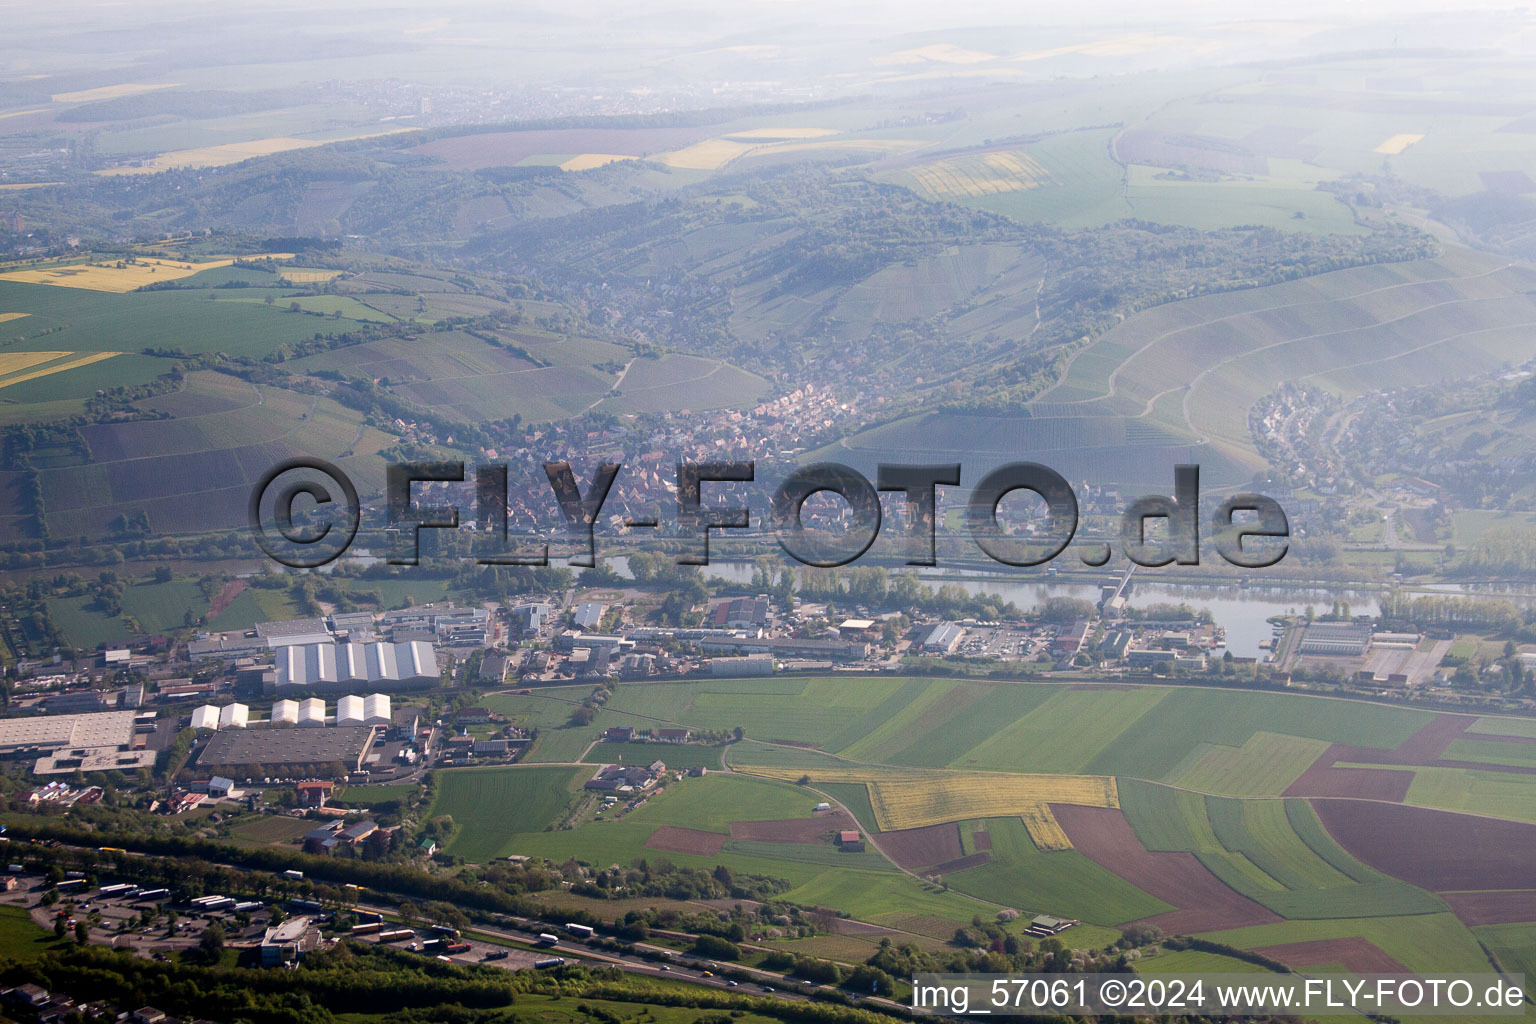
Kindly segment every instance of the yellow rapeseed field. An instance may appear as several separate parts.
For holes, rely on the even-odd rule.
[[[733,140],[761,140],[806,139],[822,138],[826,136],[839,134],[839,129],[823,128],[768,128],[764,127],[732,133],[724,137]]]
[[[721,138],[706,140],[671,152],[660,154],[656,159],[666,165],[683,169],[715,170],[757,147],[748,143],[735,142]]]
[[[40,368],[8,377],[0,377],[0,389],[35,379],[93,364],[115,356],[122,353],[110,352],[100,352],[84,353],[68,361],[41,366]],[[45,355],[50,357],[67,356],[70,352],[50,352],[48,353],[32,353],[28,355]]]
[[[1040,804],[1021,811],[1021,817],[1027,831],[1037,848],[1046,852],[1068,850],[1073,848],[1069,838],[1055,817],[1048,804]]]
[[[229,266],[235,263],[236,259],[228,259],[198,262],[152,258],[139,258],[132,262],[125,262],[120,266],[115,262],[71,264],[7,272],[0,275],[0,280],[60,286],[115,293],[125,293],[155,282],[178,280],[206,270]],[[290,259],[293,255],[284,253],[241,258],[246,261],[262,259]]]
[[[69,355],[69,351],[40,351],[36,352],[12,352],[0,353],[0,379],[33,366]]]
[[[116,85],[65,93],[52,94],[51,101],[63,103],[80,103],[111,99],[174,87],[181,83],[142,84],[138,83],[125,83]]]
[[[1030,189],[1051,181],[1050,174],[1038,163],[1022,151],[1005,151],[960,157],[915,167],[909,172],[923,190],[935,198],[972,197]]]
[[[18,319],[24,318],[30,315],[26,313],[13,313],[0,313],[0,323],[6,322]]]
[[[1373,150],[1377,153],[1387,155],[1398,155],[1404,152],[1408,147],[1421,141],[1425,138],[1425,134],[1403,133],[1398,133],[1386,139]]]
[[[566,160],[558,165],[563,171],[581,171],[593,169],[613,162],[637,159],[633,156],[617,154],[583,153]]]
[[[321,283],[329,281],[340,275],[343,271],[337,270],[298,268],[300,269],[284,269],[281,273],[282,280],[295,284],[312,283]]]
[[[1051,803],[1099,807],[1119,807],[1115,778],[1100,776],[871,768],[850,765],[846,768],[809,770],[771,767],[738,766],[738,771],[792,782],[808,775],[813,786],[816,782],[865,784],[878,826],[884,831],[915,828],[973,818],[1020,816],[1041,849],[1069,849],[1070,842],[1048,808]]]

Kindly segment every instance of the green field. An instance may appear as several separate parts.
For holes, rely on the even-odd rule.
[[[25,908],[7,905],[0,907],[0,955],[20,961],[31,960],[60,944],[53,934],[35,923]]]
[[[1472,934],[1450,913],[1378,918],[1291,921],[1204,934],[1200,936],[1244,949],[1271,945],[1336,938],[1361,937],[1371,942],[1412,970],[1424,974],[1435,972],[1488,972],[1489,965]]]
[[[1367,867],[1338,846],[1323,828],[1309,804],[1303,800],[1244,800],[1206,796],[1132,780],[1121,780],[1120,793],[1124,814],[1148,850],[1193,852],[1209,870],[1229,886],[1288,919],[1300,919],[1428,914],[1444,910],[1444,905],[1432,895]]]
[[[514,835],[541,830],[552,823],[570,801],[577,780],[588,773],[573,768],[499,767],[443,770],[436,774],[436,792],[430,815],[451,815],[457,830],[445,851],[472,861],[485,862],[509,852],[508,846]]]
[[[172,581],[167,583],[140,583],[129,585],[123,592],[121,617],[108,616],[94,606],[93,597],[57,598],[48,601],[50,616],[77,647],[91,649],[103,644],[124,642],[132,635],[127,621],[130,617],[139,624],[139,632],[152,634],[172,631],[184,627],[183,615],[190,609],[195,615],[208,604],[196,581]]]
[[[1441,756],[1442,761],[1465,761],[1524,768],[1536,768],[1536,743],[1502,742],[1495,740],[1482,740],[1462,738],[1453,741]]]
[[[1525,989],[1528,995],[1536,991],[1536,923],[1515,923],[1511,924],[1476,926],[1471,929],[1473,935],[1494,954],[1505,971],[1512,974],[1525,974]]]
[[[1529,774],[1439,766],[1372,766],[1413,773],[1406,803],[1441,810],[1462,811],[1536,823],[1536,776]],[[1340,762],[1341,767],[1356,766],[1347,762]]]
[[[1074,851],[1042,852],[1036,848],[1019,818],[989,819],[985,825],[992,842],[990,863],[946,875],[946,882],[956,890],[1037,913],[1071,917],[1106,926],[1153,915],[1173,909]]]
[[[673,744],[630,742],[600,742],[589,750],[582,760],[589,763],[648,764],[657,760],[663,761],[670,769],[686,769],[698,766],[719,771],[725,747],[721,746],[689,744]]]

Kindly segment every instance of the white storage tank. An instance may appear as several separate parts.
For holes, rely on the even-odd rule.
[[[203,705],[194,710],[191,717],[191,728],[198,729],[218,730],[220,713],[218,708],[211,705]]]
[[[249,709],[247,705],[240,703],[234,703],[221,708],[219,715],[219,729],[238,728],[246,728],[249,720]]]
[[[284,699],[275,702],[272,707],[271,716],[271,726],[276,727],[290,727],[297,724],[299,712],[299,702],[289,699]]]
[[[348,725],[361,725],[364,719],[365,703],[362,697],[354,695],[349,695],[340,698],[337,704],[336,722],[337,726]]]
[[[326,723],[326,711],[325,702],[319,698],[307,698],[299,703],[297,724],[301,727],[323,727]]]

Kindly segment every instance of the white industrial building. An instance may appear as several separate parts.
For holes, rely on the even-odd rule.
[[[349,695],[340,698],[337,704],[335,724],[339,726],[344,725],[363,725],[364,707],[363,698],[353,695]]]
[[[290,699],[284,699],[275,702],[272,707],[270,723],[274,727],[289,727],[294,726],[298,723],[299,706],[298,702]]]
[[[299,702],[298,709],[297,726],[302,727],[323,727],[326,723],[326,706],[324,700],[317,698],[309,698]]]
[[[195,729],[202,729],[217,730],[219,726],[219,720],[220,714],[219,709],[211,705],[204,705],[193,710],[191,718],[191,727]]]
[[[233,703],[223,707],[219,712],[218,723],[218,729],[239,728],[246,728],[249,720],[249,709],[247,705],[239,703]]]
[[[289,687],[332,692],[362,684],[378,687],[405,688],[420,688],[436,684],[440,669],[432,645],[422,640],[401,643],[297,644],[276,650],[277,688],[280,692]]]
[[[388,726],[393,722],[391,700],[389,696],[381,693],[374,693],[365,698],[363,719],[365,724],[373,725],[380,724]]]

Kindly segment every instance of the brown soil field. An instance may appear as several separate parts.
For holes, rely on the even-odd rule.
[[[1348,797],[1402,803],[1412,782],[1411,773],[1387,769],[1339,768],[1334,766],[1339,762],[1393,765],[1433,765],[1452,742],[1463,734],[1474,719],[1463,716],[1438,716],[1394,749],[1384,750],[1339,744],[1332,745],[1286,790],[1285,795],[1295,797]]]
[[[211,601],[207,615],[207,619],[211,621],[230,605],[248,586],[248,581],[241,579],[236,579],[225,583]]]
[[[1339,800],[1315,800],[1311,802],[1326,829],[1346,850],[1369,866],[1432,891],[1536,889],[1536,859],[1530,852],[1536,845],[1536,825],[1401,805]]]
[[[475,134],[434,140],[414,148],[410,152],[442,159],[448,169],[459,171],[514,165],[527,157],[545,154],[567,155],[593,153],[632,156],[655,154],[685,146],[715,134],[712,127],[684,128],[592,129],[561,129]]]
[[[1342,768],[1334,767],[1334,763],[1341,759],[1341,751],[1349,749],[1335,744],[1327,750],[1286,789],[1284,795],[1288,797],[1337,797],[1376,800],[1400,803],[1405,799],[1412,782],[1412,773],[1393,769]]]
[[[711,855],[719,853],[727,836],[721,834],[669,825],[658,826],[644,845],[650,849],[692,854]]]
[[[924,873],[941,875],[956,872],[983,865],[990,862],[990,852],[979,852],[974,854],[953,859],[927,868]]]
[[[1191,853],[1146,851],[1120,809],[1063,806],[1056,808],[1057,817],[1076,849],[1089,859],[1159,899],[1179,909],[1135,922],[1158,927],[1168,934],[1182,934],[1280,922],[1281,917],[1225,885]]]
[[[917,870],[961,858],[964,854],[959,835],[958,826],[953,822],[919,828],[893,831],[880,834],[880,848],[898,865],[909,870]]]
[[[1536,890],[1518,890],[1456,893],[1441,893],[1442,897],[1461,921],[1468,926],[1528,922],[1536,921]]]
[[[992,843],[989,832],[985,830],[977,830],[973,836],[974,846],[977,851],[990,851],[992,847]]]
[[[780,820],[740,821],[730,823],[730,838],[753,841],[797,844],[815,842],[827,832],[846,829],[863,830],[851,814],[839,809],[805,818]]]
[[[1348,971],[1357,974],[1377,973],[1392,974],[1411,974],[1408,969],[1368,940],[1358,937],[1297,942],[1257,948],[1252,951],[1294,967],[1301,967],[1325,964],[1343,964]]]

